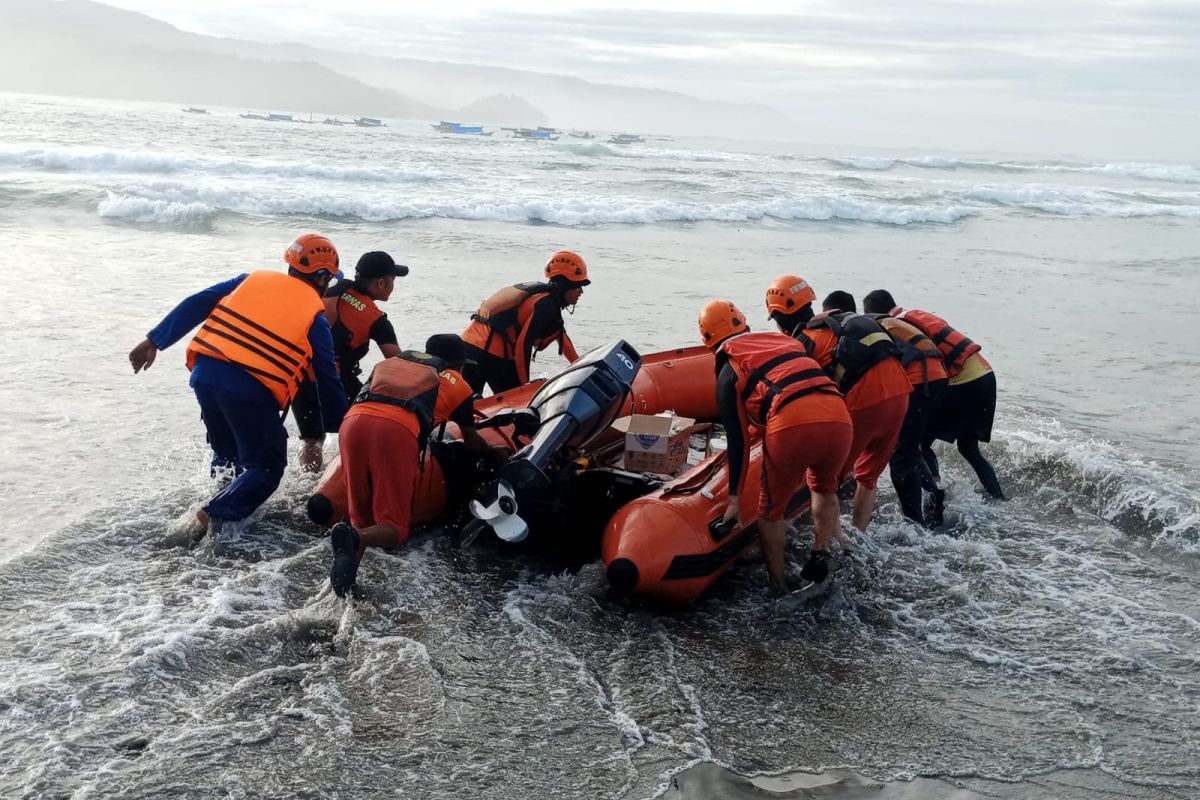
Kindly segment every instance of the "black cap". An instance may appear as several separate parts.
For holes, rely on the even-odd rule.
[[[355,275],[355,280],[371,280],[390,276],[403,277],[408,275],[410,269],[404,265],[398,265],[388,253],[380,251],[372,251],[362,255],[356,264]]]
[[[478,363],[468,358],[465,344],[457,334],[438,334],[430,337],[425,344],[425,352],[439,358],[452,368],[456,368],[463,365],[473,365]]]

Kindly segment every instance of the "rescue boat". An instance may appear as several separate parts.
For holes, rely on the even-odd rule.
[[[653,414],[668,411],[703,422],[717,421],[714,354],[705,347],[691,347],[642,356],[624,341],[617,341],[588,353],[558,375],[480,400],[476,405],[478,431],[491,444],[511,455],[495,469],[467,460],[452,425],[442,440],[432,443],[415,497],[413,525],[442,520],[449,510],[468,505],[474,518],[462,529],[465,543],[489,529],[510,546],[555,550],[590,562],[600,553],[612,589],[629,596],[675,606],[691,602],[721,576],[758,534],[753,524],[719,524],[729,496],[724,452],[714,453],[674,478],[627,470],[621,466],[625,435],[611,426],[617,417],[632,413]],[[346,490],[337,458],[328,467],[308,505],[310,518],[326,526],[346,516]],[[752,447],[746,489],[747,498],[757,497],[761,449]],[[790,511],[798,514],[808,502],[806,489],[792,500]]]

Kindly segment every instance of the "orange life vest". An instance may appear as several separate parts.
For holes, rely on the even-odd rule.
[[[890,316],[907,321],[922,331],[937,346],[949,378],[953,379],[961,372],[966,361],[971,356],[980,352],[982,348],[960,332],[947,324],[944,320],[931,312],[915,309],[908,310],[898,307],[889,312]]]
[[[900,360],[913,386],[925,386],[931,381],[941,380],[947,377],[938,347],[921,330],[909,322],[883,314],[869,314],[893,339],[900,351]]]
[[[323,310],[322,302],[314,287],[300,279],[272,270],[253,271],[230,295],[220,300],[187,347],[186,362],[189,370],[193,368],[197,356],[204,355],[239,365],[269,389],[281,408],[285,408],[294,396],[303,377],[310,369],[312,349],[308,336],[314,317]]]
[[[877,322],[865,315],[843,312],[829,312],[817,315],[806,324],[807,329],[828,328],[838,338],[832,353],[832,375],[842,393],[847,394],[873,367],[889,358],[900,356],[899,350],[892,338]],[[807,349],[811,344],[802,332],[798,332],[796,337]]]
[[[419,439],[423,446],[435,424],[438,394],[441,383],[438,372],[445,368],[444,362],[429,354],[416,351],[403,351],[398,357],[386,358],[375,365],[366,383],[354,400],[354,404],[370,402],[397,406],[413,413],[419,421]]]
[[[840,395],[833,382],[816,361],[809,357],[806,348],[792,337],[776,332],[752,332],[729,337],[719,347],[728,357],[737,377],[738,392],[750,422],[758,426],[765,426],[768,417],[795,400],[813,393]]]
[[[323,298],[325,313],[331,328],[339,370],[344,372],[360,373],[359,363],[368,354],[371,328],[378,319],[384,315],[371,296],[351,286],[337,296]]]
[[[481,349],[505,359],[513,359],[516,355],[516,347],[521,331],[532,315],[534,305],[551,290],[548,283],[522,283],[500,289],[485,301],[471,318],[472,322],[461,336],[464,341]],[[544,336],[535,342],[537,351],[543,350],[554,342],[562,339],[563,332],[561,326],[558,331]]]

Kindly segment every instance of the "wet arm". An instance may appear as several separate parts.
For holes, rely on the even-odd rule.
[[[328,432],[336,432],[348,407],[344,389],[336,368],[331,330],[323,312],[316,315],[310,327],[308,338],[313,351],[312,370],[316,380],[324,429]]]
[[[378,318],[372,325],[369,331],[369,336],[377,345],[385,358],[399,356],[401,352],[394,327],[384,314]]]
[[[726,431],[727,441],[727,461],[729,469],[729,492],[731,497],[740,496],[748,467],[749,451],[737,388],[736,374],[730,364],[725,364],[718,375],[717,388],[717,399],[721,422]]]
[[[465,398],[450,416],[450,420],[457,424],[462,435],[465,446],[469,452],[481,454],[487,451],[489,445],[478,432],[475,427],[474,395]]]
[[[562,333],[562,337],[560,341],[560,351],[570,363],[574,363],[579,357],[575,347],[569,336],[564,329]]]
[[[166,349],[178,341],[205,320],[221,300],[233,291],[247,278],[247,274],[242,274],[234,278],[211,286],[184,299],[156,326],[146,336],[158,350]]]

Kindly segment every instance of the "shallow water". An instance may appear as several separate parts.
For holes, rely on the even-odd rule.
[[[0,322],[0,402],[8,412],[0,471],[0,728],[0,792],[7,796],[616,797],[1194,797],[1200,790],[1198,515],[1196,375],[1200,345],[1187,331],[1200,290],[1196,167],[947,156],[936,160],[714,141],[684,141],[633,148],[439,138],[417,123],[367,130],[257,124],[231,117],[196,118],[173,109],[0,96],[0,229],[23,274],[17,300]],[[804,604],[766,599],[760,566],[744,563],[690,610],[668,614],[608,600],[599,564],[572,574],[553,564],[516,561],[493,543],[462,553],[434,531],[397,554],[372,553],[363,564],[367,598],[349,608],[325,589],[329,547],[302,515],[311,480],[294,473],[241,538],[186,551],[159,546],[166,523],[209,492],[201,427],[177,346],[143,376],[130,376],[124,354],[182,295],[247,269],[275,265],[291,236],[309,228],[329,233],[348,261],[364,250],[386,248],[414,268],[386,309],[406,345],[461,326],[481,297],[503,283],[530,279],[553,248],[574,246],[588,258],[595,280],[568,326],[582,347],[622,335],[645,351],[692,342],[696,308],[717,293],[757,310],[766,281],[785,270],[803,273],[819,290],[890,288],[902,303],[935,309],[982,342],[1000,378],[1001,404],[992,454],[1013,501],[985,503],[957,455],[944,450],[952,535],[930,535],[901,521],[885,478],[877,521],[831,593]]]

